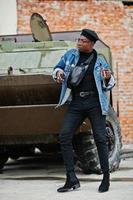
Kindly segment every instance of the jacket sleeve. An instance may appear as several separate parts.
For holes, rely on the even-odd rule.
[[[103,83],[102,84],[103,90],[108,91],[112,89],[115,85],[115,80],[112,74],[111,75],[111,76],[107,84],[106,82],[103,78]]]
[[[115,85],[115,80],[112,74],[111,75],[111,76],[109,80],[105,80],[102,76],[101,74],[102,83],[102,87],[104,91],[108,91],[112,89]],[[109,64],[104,60],[106,59],[102,58],[100,63],[101,67],[102,70],[102,68],[105,69],[109,69],[110,71],[110,67]]]
[[[64,72],[64,70],[67,64],[68,55],[70,55],[70,54],[72,50],[72,49],[68,51],[63,55],[58,63],[54,68],[52,76],[55,81],[57,72],[58,71],[60,70]]]
[[[63,55],[58,63],[54,68],[53,73],[52,72],[53,79],[56,79],[56,75],[57,71],[62,70],[60,71],[64,71],[65,66],[66,64],[65,59],[65,55]]]

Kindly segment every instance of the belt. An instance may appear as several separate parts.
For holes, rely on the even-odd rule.
[[[75,94],[75,96],[79,96],[83,98],[87,96],[98,96],[96,92],[92,91],[86,92],[82,91],[80,92]]]

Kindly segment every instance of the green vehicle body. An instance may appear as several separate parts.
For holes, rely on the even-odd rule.
[[[0,167],[2,168],[9,157],[14,158],[32,153],[33,153],[35,148],[39,149],[43,152],[55,152],[55,149],[59,150],[58,136],[62,122],[64,114],[67,108],[67,105],[60,107],[57,110],[56,106],[58,102],[61,86],[54,82],[51,75],[53,70],[53,68],[63,54],[68,50],[75,47],[76,43],[73,41],[67,41],[67,36],[81,33],[79,31],[75,32],[53,33],[52,36],[56,38],[63,38],[64,40],[38,41],[40,42],[30,41],[33,40],[32,35],[24,35],[2,36],[0,38]],[[118,124],[117,129],[118,135],[113,133],[112,125],[107,125],[107,129],[113,134],[109,137],[114,140],[110,146],[110,154],[113,154],[115,149],[118,158],[117,164],[114,165],[114,160],[110,170],[118,168],[120,161],[121,138],[119,126]],[[110,48],[101,41],[96,43],[95,48],[99,54],[105,58],[112,68],[112,60]],[[84,141],[85,135],[90,135],[87,137],[92,137],[90,124],[88,120],[81,125],[80,130],[77,131],[76,136],[78,138],[74,141],[78,142],[79,139]],[[84,164],[84,160],[80,159],[80,154],[81,150],[79,147],[74,149],[76,151],[80,161],[80,167],[85,173],[89,173],[91,167],[89,163],[87,168]],[[108,95],[112,107],[112,94],[111,91]],[[99,160],[97,165],[93,171],[98,173],[99,165]],[[30,37],[30,40],[26,41],[26,37]],[[21,38],[24,41],[16,41]],[[117,145],[116,139],[120,141]],[[92,146],[94,151],[94,142]],[[77,146],[80,146],[79,142]],[[115,118],[117,117],[115,113]]]

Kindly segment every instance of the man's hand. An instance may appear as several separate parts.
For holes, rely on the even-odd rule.
[[[57,72],[56,79],[57,83],[62,83],[64,79],[64,72],[60,70]]]
[[[108,69],[102,69],[101,73],[104,79],[109,80],[111,76],[111,71]]]

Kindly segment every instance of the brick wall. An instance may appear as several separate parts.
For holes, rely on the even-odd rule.
[[[113,89],[114,97],[114,105],[115,109],[119,109],[119,116],[122,130],[123,140],[125,142],[133,142],[133,72],[133,10],[133,6],[125,6],[119,1],[106,1],[86,0],[79,1],[73,0],[57,0],[59,1],[51,0],[17,0],[18,16],[18,33],[30,33],[30,28],[29,23],[31,14],[34,12],[38,12],[46,19],[51,31],[58,31],[79,30],[86,27],[87,28],[94,29],[99,35],[101,39],[105,41],[111,48],[112,52],[114,72],[117,82],[117,86]],[[119,105],[117,108],[117,104]]]

